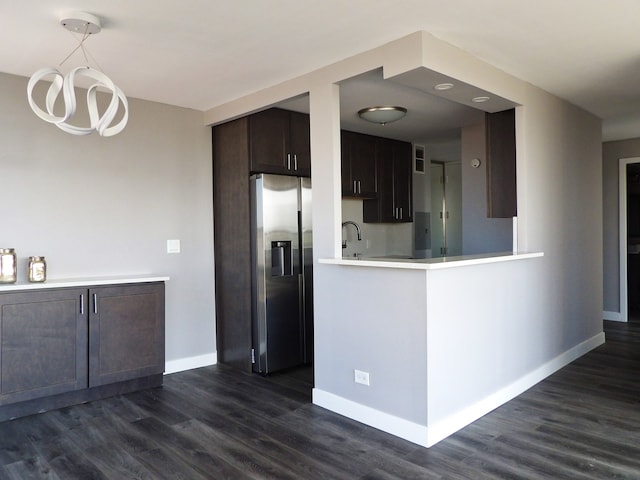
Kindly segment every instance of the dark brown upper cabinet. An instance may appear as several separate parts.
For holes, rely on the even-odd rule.
[[[509,218],[517,215],[516,174],[515,108],[499,112],[486,114],[487,201],[488,210],[486,215],[490,218]]]
[[[341,133],[341,159],[342,197],[371,198],[376,198],[378,190],[378,172],[377,165],[376,148],[377,138],[373,136],[343,130]]]
[[[376,153],[378,172],[378,198],[374,200],[364,200],[363,205],[363,220],[367,223],[397,223],[412,222],[413,216],[412,188],[413,184],[412,161],[412,147],[410,143],[391,139],[377,138],[376,143]]]
[[[252,173],[268,173],[310,177],[311,171],[310,136],[309,115],[301,113],[276,108],[272,108],[249,116],[250,169]]]

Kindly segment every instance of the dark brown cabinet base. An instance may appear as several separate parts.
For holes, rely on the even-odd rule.
[[[164,282],[101,286],[90,288],[66,288],[29,290],[0,294],[0,421],[143,388],[161,385],[164,368]]]

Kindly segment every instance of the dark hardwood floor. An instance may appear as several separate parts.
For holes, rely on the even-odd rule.
[[[511,401],[428,450],[310,405],[310,370],[305,369],[265,378],[241,373],[220,365],[165,376],[165,386],[23,418],[0,424],[0,480],[9,479],[291,479],[547,479],[640,479],[640,323],[605,322],[607,342]]]

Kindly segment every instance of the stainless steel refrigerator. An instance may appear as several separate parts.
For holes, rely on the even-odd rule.
[[[311,362],[313,355],[312,242],[311,211],[311,179],[305,178],[267,174],[259,174],[251,176],[252,268],[252,312],[253,338],[252,361],[254,371],[265,374]]]

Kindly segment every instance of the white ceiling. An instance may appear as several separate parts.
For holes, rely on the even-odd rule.
[[[383,44],[419,30],[425,30],[499,68],[574,103],[604,119],[605,139],[640,137],[640,2],[636,0],[481,0],[225,0],[0,0],[3,41],[0,46],[0,72],[29,76],[43,66],[56,66],[77,44],[72,34],[59,26],[58,19],[70,11],[86,11],[103,20],[103,31],[86,42],[99,67],[129,96],[203,110]],[[80,55],[75,55],[63,68],[85,64]]]

